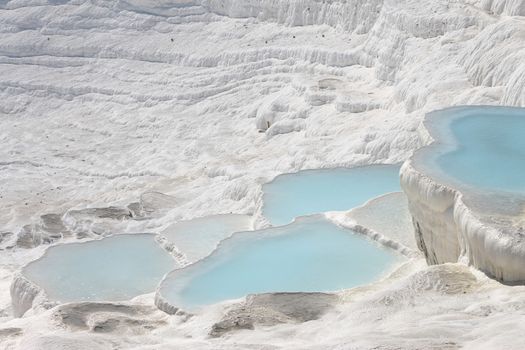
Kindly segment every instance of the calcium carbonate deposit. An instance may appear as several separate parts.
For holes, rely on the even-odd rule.
[[[426,117],[424,124],[434,139],[432,144],[417,151],[413,157],[403,165],[401,176],[401,183],[408,197],[410,210],[415,226],[417,243],[429,263],[455,262],[459,260],[477,267],[489,275],[506,282],[515,283],[525,282],[525,244],[523,240],[523,213],[525,181],[522,176],[525,157],[523,150],[525,144],[522,133],[525,125],[525,109],[489,106],[472,106],[451,108],[431,113]]]
[[[508,197],[493,196],[498,203],[468,205],[454,197],[459,193],[433,183],[410,166],[413,153],[433,140],[422,122],[427,113],[458,105],[499,105],[525,108],[525,0],[0,0],[0,218],[0,349],[21,350],[90,349],[192,349],[522,349],[525,342],[525,287],[522,280],[523,260],[509,258],[508,250],[523,258],[522,202],[514,199],[512,215],[488,218],[512,230],[513,241],[505,241],[508,231],[488,231],[472,219],[471,211],[508,205]],[[154,247],[177,266],[186,266],[205,256],[234,231],[267,229],[272,221],[264,216],[263,186],[280,175],[310,169],[344,168],[402,163],[401,184],[407,194],[381,192],[359,207],[321,214],[331,221],[407,257],[392,272],[361,286],[330,293],[314,290],[257,294],[209,305],[191,313],[171,307],[150,286],[125,298],[76,300],[64,304],[42,293],[40,287],[20,274],[27,265],[69,243],[82,243],[120,234],[154,233]],[[200,222],[213,228],[210,241],[205,232],[189,224],[204,245],[187,239],[188,223]],[[82,268],[120,272],[103,261],[82,261]],[[215,226],[211,218],[237,218],[223,228]],[[67,269],[57,258],[50,276]],[[342,264],[336,268],[342,274],[353,269]],[[134,282],[121,275],[115,281]],[[464,245],[465,237],[478,242]],[[490,247],[490,259],[483,254]]]

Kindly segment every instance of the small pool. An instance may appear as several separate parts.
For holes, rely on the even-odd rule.
[[[171,305],[189,309],[226,300],[239,298],[251,293],[276,292],[282,291],[293,292],[334,291],[368,283],[378,278],[391,268],[402,258],[392,251],[383,248],[362,236],[336,226],[320,216],[301,217],[290,225],[258,231],[238,233],[222,242],[219,247],[208,257],[183,269],[172,271],[161,284],[159,293]]]
[[[519,283],[525,281],[525,242],[523,234],[525,221],[525,118],[525,108],[494,106],[460,106],[428,113],[423,124],[435,142],[415,152],[413,157],[403,166],[401,181],[407,195],[413,220],[417,228],[416,232],[418,245],[430,264],[461,261],[479,269],[489,276],[506,282]]]
[[[396,192],[401,190],[399,182],[399,165],[373,165],[364,167],[311,170],[302,171],[294,174],[287,174],[279,176],[263,187],[264,197],[263,215],[274,225],[281,225],[289,223],[296,217],[329,211],[347,210],[358,206],[375,197],[391,192]]]
[[[374,199],[368,202],[367,205],[353,209],[347,216],[353,219],[357,224],[379,233],[388,238],[402,244],[407,247],[415,251],[418,250],[415,238],[412,220],[409,210],[407,196],[401,192],[394,192]]]
[[[434,146],[435,156],[429,159],[445,173],[457,182],[484,190],[497,190],[525,194],[525,109],[505,107],[473,106],[475,107],[461,107],[435,112],[429,123],[432,130],[440,134],[440,143]]]
[[[211,253],[221,241],[236,232],[250,230],[252,227],[252,219],[250,215],[226,214],[224,215],[215,215],[178,222],[170,226],[161,233],[166,239],[175,245],[180,252],[184,254],[189,262],[194,262],[203,258]]]
[[[102,300],[107,301],[127,300],[142,294],[153,292],[164,274],[177,267],[172,257],[155,242],[153,234],[117,235],[100,240],[80,243],[74,243],[55,246],[48,249],[43,257],[27,265],[22,271],[23,275],[34,283],[43,288],[51,300],[61,302]]]

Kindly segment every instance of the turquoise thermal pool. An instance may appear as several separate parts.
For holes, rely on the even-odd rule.
[[[188,309],[227,300],[239,298],[252,293],[275,292],[283,291],[292,292],[334,291],[368,283],[378,278],[402,258],[392,251],[381,247],[363,236],[338,227],[320,216],[301,217],[290,225],[258,231],[237,233],[220,244],[219,248],[206,258],[183,269],[172,271],[161,284],[159,293],[169,304]]]
[[[110,301],[127,300],[142,294],[153,292],[165,273],[177,267],[172,257],[155,242],[153,234],[131,234],[129,235],[117,235],[100,240],[80,243],[74,243],[55,246],[48,249],[43,257],[27,265],[22,272],[25,277],[45,290],[49,299],[62,302],[79,301]]]
[[[523,236],[525,201],[525,138],[523,134],[525,127],[525,108],[486,106],[462,106],[432,112],[425,117],[424,126],[434,141],[429,145],[415,152],[414,156],[403,165],[400,176],[402,186],[407,196],[419,248],[430,264],[462,261],[478,268],[489,276],[507,282],[525,282],[525,243]]]
[[[525,109],[521,108],[482,106],[468,106],[451,108],[431,113],[425,125],[438,142],[420,151],[415,158],[417,166],[422,166],[427,174],[435,175],[452,185],[476,192],[484,192],[497,191],[525,195],[525,139],[524,135],[525,125]]]
[[[281,225],[289,223],[296,217],[329,211],[335,211],[348,210],[363,204],[368,200],[386,193],[400,191],[399,178],[399,165],[373,165],[364,167],[311,170],[302,171],[294,174],[287,174],[279,176],[263,187],[264,197],[263,215],[274,225]]]

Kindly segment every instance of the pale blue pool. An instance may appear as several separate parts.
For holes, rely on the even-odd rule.
[[[441,135],[449,133],[449,137],[440,138],[439,151],[434,159],[436,165],[445,173],[459,182],[480,189],[498,190],[503,191],[525,193],[525,109],[519,108],[479,106],[472,107],[461,107],[437,112],[431,119],[431,127]]]
[[[189,262],[194,262],[203,258],[211,253],[217,246],[219,242],[237,232],[250,230],[252,227],[252,218],[246,215],[230,214],[214,215],[175,223],[171,225],[162,232],[162,235],[166,237],[168,241],[174,244],[177,248],[179,252],[183,253]]]
[[[65,244],[49,248],[43,257],[31,263],[23,269],[23,275],[30,280],[44,289],[51,300],[63,302],[98,300],[109,301],[126,300],[142,294],[153,292],[165,273],[177,267],[172,257],[154,241],[154,236],[149,234],[135,234],[133,235],[118,235],[100,240],[82,243]]]
[[[291,222],[295,217],[329,211],[347,210],[360,205],[373,198],[391,192],[400,191],[399,176],[399,165],[373,165],[364,167],[311,170],[302,171],[294,174],[287,174],[279,176],[263,187],[264,197],[263,215],[274,225],[282,225]]]
[[[222,242],[218,249],[208,257],[186,268],[171,272],[162,283],[159,292],[170,304],[189,309],[226,300],[239,298],[251,293],[294,291],[310,292],[317,291],[334,291],[368,283],[380,277],[401,259],[397,254],[380,246],[364,237],[336,226],[320,216],[299,218],[294,224],[265,230],[239,233]]]

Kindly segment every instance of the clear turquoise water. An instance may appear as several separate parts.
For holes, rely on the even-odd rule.
[[[443,112],[441,129],[447,127],[456,144],[446,152],[439,155],[436,159],[436,163],[445,173],[461,182],[480,189],[489,189],[525,193],[525,109],[496,107],[470,107],[465,109],[451,110],[449,114],[457,117],[450,124],[446,124],[446,111]],[[440,123],[439,118],[434,123]]]
[[[129,299],[138,295],[153,292],[165,273],[175,268],[176,264],[169,254],[154,241],[153,235],[143,234],[134,235],[118,235],[92,242],[66,244],[49,248],[45,255],[23,269],[23,275],[44,289],[51,300],[63,302],[76,301],[101,300],[112,301]]]
[[[397,254],[382,248],[362,236],[339,228],[319,216],[302,218],[290,225],[259,231],[238,233],[222,243],[218,250],[205,259],[184,269],[171,272],[162,284],[160,293],[171,304],[188,308],[192,308],[225,300],[239,298],[251,293],[286,291],[301,291],[305,292],[320,291],[333,291],[367,283],[379,277],[400,258]]]
[[[345,168],[302,171],[298,173],[278,176],[275,180],[263,186],[264,198],[263,214],[274,225],[282,225],[291,222],[295,217],[329,211],[347,210],[360,205],[373,198],[389,192],[400,191],[399,178],[399,165],[377,165],[345,169]]]

